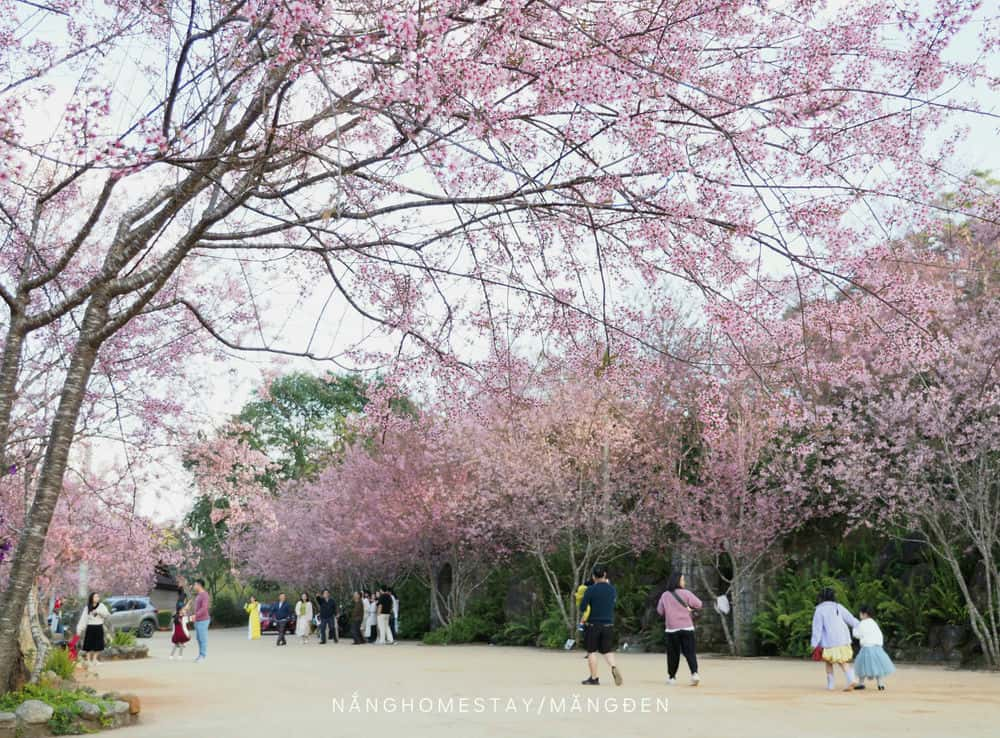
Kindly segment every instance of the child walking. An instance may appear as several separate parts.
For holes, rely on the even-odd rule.
[[[860,641],[861,649],[855,661],[856,674],[861,682],[857,689],[864,689],[864,680],[871,678],[875,679],[879,691],[885,691],[884,678],[895,672],[895,667],[883,647],[884,642],[882,633],[877,623],[872,616],[872,607],[865,605],[859,609],[860,622],[853,630],[854,637]]]
[[[838,664],[843,670],[847,684],[844,691],[850,691],[858,685],[851,663],[853,656],[850,627],[855,627],[860,623],[844,606],[836,602],[836,596],[833,588],[827,587],[821,591],[818,598],[819,602],[815,609],[813,618],[811,646],[814,650],[815,657],[824,662],[828,689],[832,691],[835,687],[834,674],[834,664]]]
[[[185,606],[178,606],[173,617],[173,632],[171,641],[173,645],[169,657],[172,661],[175,657],[178,659],[183,659],[183,651],[190,638],[189,632],[187,628],[187,614]]]

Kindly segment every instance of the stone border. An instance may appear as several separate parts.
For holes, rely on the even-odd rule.
[[[132,646],[107,646],[103,652],[98,657],[100,661],[108,661],[129,660],[148,657],[149,651],[149,646],[137,644]]]
[[[111,702],[110,710],[102,715],[101,707],[94,702],[84,699],[77,700],[76,705],[80,711],[80,717],[75,723],[80,729],[80,733],[90,733],[124,727],[134,724],[138,721],[142,703],[137,696],[130,694],[106,693],[100,696],[102,700]],[[48,723],[54,714],[54,708],[40,700],[25,700],[14,713],[0,711],[0,738],[37,738],[53,735]]]

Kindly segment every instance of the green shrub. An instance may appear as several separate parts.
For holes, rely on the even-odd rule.
[[[400,607],[399,637],[403,639],[420,639],[430,631],[430,606],[429,589],[415,577],[409,577],[394,588],[399,599]],[[342,609],[347,611],[353,604],[349,599]]]
[[[52,648],[48,653],[44,666],[44,670],[56,673],[60,678],[68,680],[72,678],[75,670],[75,665],[70,656],[68,650],[61,648]]]
[[[425,633],[422,638],[422,642],[427,645],[445,645],[449,643],[448,636],[448,630],[447,626],[444,626]]]
[[[247,621],[247,615],[242,605],[234,597],[224,594],[220,594],[214,600],[211,613],[212,620],[212,624],[221,627],[231,627],[245,625]]]
[[[499,645],[524,646],[535,645],[538,639],[539,631],[538,624],[530,621],[519,620],[505,623],[501,629],[494,635],[493,642]]]
[[[969,615],[963,594],[953,573],[948,566],[936,558],[932,565],[933,574],[929,587],[920,593],[914,592],[919,598],[923,607],[930,618],[942,624],[951,625],[964,625],[968,623]]]
[[[786,572],[779,580],[777,588],[770,594],[754,621],[755,628],[763,646],[781,655],[788,656],[805,656],[809,654],[813,614],[817,593],[824,586],[839,586],[836,580],[826,575],[818,577],[805,577]]]
[[[82,688],[71,690],[60,690],[47,685],[29,684],[15,692],[10,692],[0,695],[0,712],[14,712],[21,703],[28,700],[40,700],[53,708],[54,712],[47,725],[53,734],[60,735],[82,734],[87,732],[81,722],[81,714],[76,700],[86,700],[97,705],[102,713],[101,723],[105,728],[109,724],[111,701],[96,697],[93,691]]]
[[[856,615],[860,605],[870,606],[888,645],[924,644],[931,624],[965,624],[968,616],[963,596],[952,572],[938,560],[927,558],[931,573],[929,580],[911,575],[908,582],[902,578],[900,569],[890,569],[879,575],[876,571],[876,555],[871,548],[841,546],[835,548],[823,564],[800,572],[788,571],[779,577],[776,588],[769,595],[755,620],[757,633],[766,649],[779,655],[802,656],[808,655],[812,617],[818,592],[828,586],[834,589],[838,601]]]
[[[568,631],[559,608],[556,604],[551,604],[545,617],[539,625],[538,645],[547,648],[559,649],[563,648],[568,637]]]
[[[109,645],[117,647],[127,647],[136,645],[137,639],[136,635],[132,632],[121,630],[116,630],[113,634]]]
[[[473,615],[469,615],[454,619],[450,624],[424,634],[423,643],[430,645],[438,645],[468,643],[478,641],[486,641],[492,634],[493,628],[490,623],[481,617]]]

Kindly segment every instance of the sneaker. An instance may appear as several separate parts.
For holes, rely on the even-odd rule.
[[[580,683],[584,685],[599,685],[599,678],[590,677]]]
[[[613,679],[616,685],[617,686],[621,686],[623,682],[622,676],[621,676],[620,672],[617,667],[612,667],[612,673]]]
[[[690,686],[695,687],[699,686],[700,682],[700,675],[697,673],[692,673],[690,680]]]
[[[860,686],[864,686],[857,682],[850,682],[843,690],[844,692],[848,692],[856,690]]]

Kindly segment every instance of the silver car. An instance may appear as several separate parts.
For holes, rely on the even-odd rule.
[[[151,637],[157,629],[157,610],[148,597],[136,596],[122,596],[105,598],[104,603],[111,613],[109,620],[113,630],[134,631],[138,637],[147,638]]]

